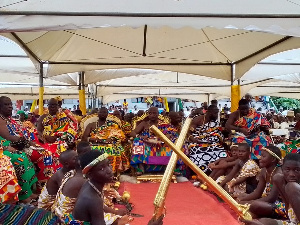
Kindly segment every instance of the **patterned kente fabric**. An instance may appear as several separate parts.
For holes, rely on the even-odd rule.
[[[203,125],[196,127],[192,134],[194,138],[199,139],[202,143],[201,144],[197,143],[189,143],[189,158],[201,169],[205,172],[209,172],[208,164],[213,162],[219,159],[219,158],[223,158],[227,157],[227,153],[222,144],[223,139],[223,135],[221,131],[221,128],[218,121],[212,121]]]
[[[0,149],[0,202],[2,203],[6,203],[9,201],[14,202],[18,201],[18,194],[21,190],[21,188],[19,184],[18,183],[17,176],[16,176],[14,168],[8,156],[4,155],[2,149]]]
[[[91,131],[90,136],[92,138],[96,138],[100,139],[104,141],[108,139],[112,139],[112,143],[108,144],[100,143],[102,144],[93,144],[92,149],[94,150],[98,150],[102,152],[106,152],[109,155],[108,160],[109,160],[112,167],[113,172],[115,173],[124,171],[128,169],[129,167],[129,160],[126,155],[125,151],[122,145],[122,141],[125,141],[125,137],[124,133],[116,122],[110,120],[106,120],[106,122],[101,126],[99,126],[97,122],[97,128]]]
[[[48,211],[41,209],[36,208],[32,206],[11,205],[7,204],[0,204],[0,224],[5,225],[59,225],[60,223],[59,219],[54,214],[49,211]]]
[[[300,139],[296,140],[289,140],[284,142],[284,143],[277,145],[281,150],[282,155],[283,159],[287,154],[292,153],[300,153]]]
[[[64,218],[64,224],[69,225],[89,225],[92,223],[77,220],[74,218],[72,214],[66,214]]]
[[[128,140],[128,137],[132,130],[132,126],[129,122],[122,120],[121,123],[121,128],[123,132],[125,135],[125,140],[122,144],[125,151],[125,153],[128,159],[132,158],[131,157],[131,144]]]
[[[257,155],[261,155],[261,148],[264,147],[268,146],[271,141],[269,137],[263,132],[257,132],[258,128],[263,126],[264,127],[269,128],[270,126],[269,122],[259,113],[257,113],[255,109],[251,108],[248,115],[240,118],[236,121],[234,125],[238,127],[247,129],[250,133],[250,135],[246,137],[245,135],[238,132],[233,136],[232,142],[235,143],[247,143],[252,149],[251,158],[253,159],[257,159]]]
[[[61,183],[61,185],[57,193],[56,198],[51,208],[51,211],[57,215],[63,222],[64,218],[64,215],[72,212],[74,208],[76,200],[76,198],[71,198],[67,196],[65,196],[62,192],[63,187],[65,186],[66,182],[72,178],[76,175],[76,171],[74,170],[72,170],[65,174],[65,175]]]
[[[42,123],[44,128],[43,132],[43,136],[48,135],[52,136],[56,136],[58,137],[56,142],[52,144],[48,143],[48,145],[47,149],[51,151],[51,152],[55,152],[55,151],[59,154],[67,149],[68,144],[74,143],[77,137],[78,124],[75,118],[70,114],[66,114],[67,110],[60,110],[53,116],[49,114],[43,119]]]
[[[287,218],[286,214],[287,216],[285,205],[286,204],[282,201],[283,200],[279,198],[274,202],[273,206],[274,204],[274,212],[279,216],[283,218]],[[269,182],[268,183],[267,181],[266,186],[261,197],[267,197],[270,193],[272,189],[273,185]]]
[[[56,197],[56,195],[49,195],[46,185],[45,185],[42,190],[40,196],[39,194],[38,204],[38,208],[41,208],[47,210],[51,210],[51,208],[55,201]]]
[[[35,173],[34,166],[25,153],[26,152],[17,151],[15,152],[3,151],[3,154],[9,157],[14,169],[17,176],[18,182],[22,189],[18,194],[19,200],[23,200],[28,198],[28,197],[32,195],[32,187],[37,181],[37,179]],[[24,137],[24,133],[23,130],[17,122],[11,118],[7,119],[3,117],[1,117],[2,119],[6,121],[7,128],[10,134],[11,135],[20,137]],[[12,142],[5,139],[0,136],[0,147],[7,148],[11,143]]]
[[[293,209],[294,208],[289,208],[288,210],[288,214],[289,220],[287,221],[282,221],[282,224],[285,225],[300,225],[300,224]]]
[[[56,151],[52,152],[44,148],[48,148],[47,144],[43,144],[38,141],[37,135],[37,131],[34,125],[28,121],[24,121],[26,122],[16,124],[16,129],[19,129],[24,137],[36,144],[36,146],[30,146],[29,148],[25,148],[24,150],[27,156],[31,161],[38,169],[36,175],[38,180],[37,184],[37,188],[38,192],[39,192],[47,181],[56,171],[62,167],[58,160],[59,156]]]
[[[161,171],[168,164],[172,151],[170,147],[163,143],[159,142],[160,140],[148,129],[144,129],[133,141],[132,149],[131,164],[135,169],[139,170],[138,164],[145,164],[145,172]],[[157,127],[163,134],[170,137],[170,140],[174,143],[178,137],[177,129],[176,129],[171,125],[163,121],[159,120]],[[183,164],[181,160],[178,160],[178,164]],[[143,140],[147,137],[147,141]]]

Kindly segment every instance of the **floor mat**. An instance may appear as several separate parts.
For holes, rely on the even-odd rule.
[[[193,185],[189,182],[175,184],[171,182],[166,201],[166,206],[167,214],[164,220],[164,225],[221,225],[223,224],[238,225],[237,217],[233,211],[225,204],[219,202],[215,196],[201,189],[193,187]],[[135,206],[132,212],[135,213],[144,215],[144,217],[135,218],[131,225],[146,225],[152,216],[154,211],[153,202],[157,191],[159,187],[159,183],[139,183],[141,184],[122,183],[122,189],[130,192],[131,196],[130,202],[132,202]]]

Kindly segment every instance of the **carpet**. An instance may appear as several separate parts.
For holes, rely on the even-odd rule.
[[[208,192],[198,188],[196,188],[189,182],[185,182],[183,183],[171,184],[168,193],[166,203],[167,214],[164,220],[164,225],[223,225],[239,225],[236,214],[225,204],[218,201],[216,197]],[[159,183],[139,183],[141,184],[122,183],[122,189],[130,192],[131,196],[130,202],[135,205],[132,212],[135,213],[144,215],[144,217],[135,218],[131,225],[146,225],[152,216],[154,211],[153,202],[157,191],[159,187]]]

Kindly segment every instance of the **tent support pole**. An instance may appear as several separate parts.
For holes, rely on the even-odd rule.
[[[237,110],[238,108],[238,103],[240,99],[240,85],[238,81],[238,85],[234,85],[235,75],[235,64],[232,64],[231,69],[231,112],[233,112]]]
[[[86,103],[85,94],[84,77],[84,72],[79,72],[79,107],[82,112],[83,115],[86,115]]]
[[[145,25],[144,28],[144,32],[143,37],[144,41],[143,46],[143,54],[141,55],[146,56],[146,52],[147,40],[147,25]]]
[[[43,63],[40,63],[40,67],[39,82],[39,114],[40,116],[43,115],[44,111],[44,98],[43,100],[44,91],[43,80],[44,76]]]

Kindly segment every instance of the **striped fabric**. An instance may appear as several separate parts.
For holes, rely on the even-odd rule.
[[[5,225],[53,225],[60,224],[59,221],[58,217],[57,217],[49,211],[48,211],[30,206],[12,205],[4,204],[0,204],[0,224]]]

